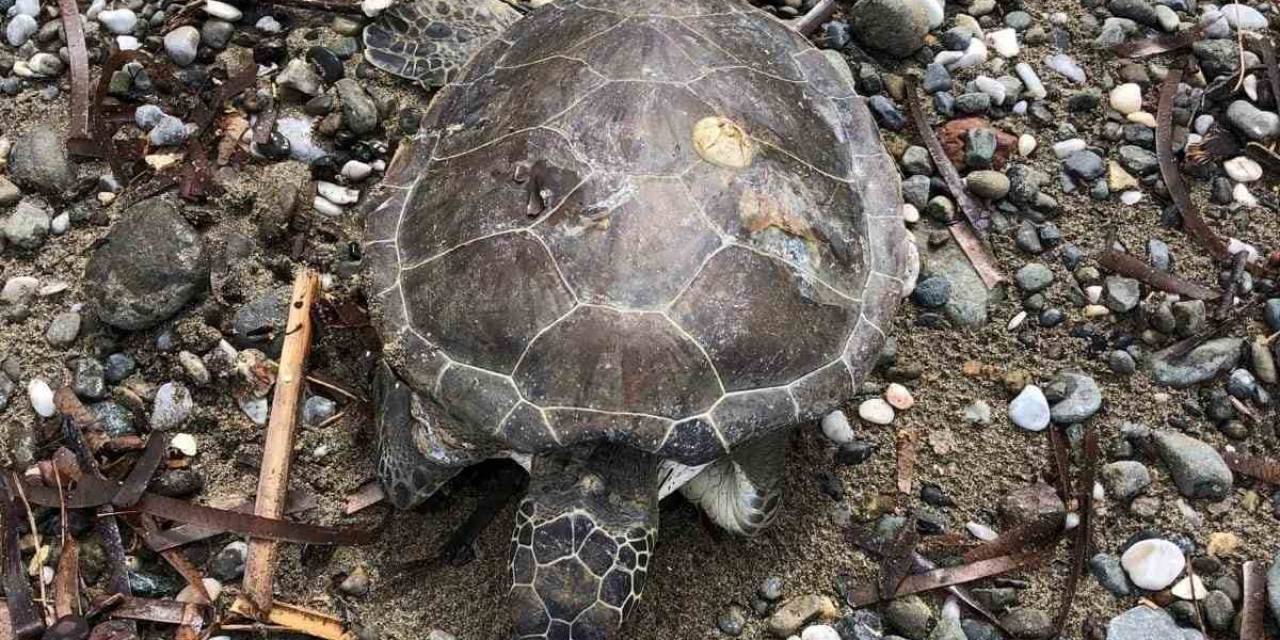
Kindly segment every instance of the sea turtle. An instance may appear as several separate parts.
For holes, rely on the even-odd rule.
[[[846,69],[772,16],[734,0],[559,0],[530,12],[483,45],[430,102],[417,133],[400,144],[367,216],[365,244],[369,295],[385,346],[378,383],[381,482],[394,505],[409,508],[432,494],[463,468],[488,458],[510,456],[525,464],[531,476],[511,540],[510,597],[516,638],[610,638],[638,602],[655,549],[659,498],[678,488],[716,523],[734,533],[752,535],[770,523],[779,506],[788,434],[848,400],[874,363],[908,278],[914,250],[902,224],[900,178]],[[388,26],[369,59],[404,58],[404,40],[431,29]],[[446,14],[451,0],[432,0]]]

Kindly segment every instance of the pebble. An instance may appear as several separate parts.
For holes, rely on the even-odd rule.
[[[104,369],[104,375],[107,381],[113,383],[118,383],[124,380],[130,376],[136,371],[137,365],[135,360],[129,355],[122,353],[113,353],[106,358]]]
[[[41,52],[33,55],[27,63],[28,68],[31,73],[38,77],[52,78],[61,75],[66,66],[59,57],[54,54]]]
[[[127,8],[103,11],[98,14],[98,21],[106,27],[111,33],[119,35],[126,35],[132,33],[137,23],[138,18],[134,11]]]
[[[815,594],[809,594],[792,598],[781,604],[769,619],[767,625],[770,632],[775,635],[784,638],[795,633],[808,622],[819,617],[827,618],[833,617],[838,613],[838,609],[833,601],[827,596]]]
[[[745,627],[746,621],[742,608],[735,606],[731,606],[728,610],[719,617],[717,621],[717,627],[723,633],[731,637],[737,637],[741,636]]]
[[[1220,454],[1210,445],[1198,439],[1174,431],[1159,431],[1152,435],[1156,448],[1169,470],[1180,493],[1189,498],[1204,498],[1214,500],[1221,500],[1229,495],[1233,481],[1233,475]]]
[[[33,410],[40,416],[46,418],[54,416],[57,412],[54,402],[54,393],[46,381],[37,378],[30,381],[27,387],[28,397]]]
[[[247,554],[247,544],[242,541],[233,541],[221,549],[210,562],[210,573],[215,577],[225,582],[238,580],[244,573]]]
[[[1053,282],[1054,276],[1052,271],[1042,263],[1029,263],[1018,270],[1015,274],[1015,281],[1020,289],[1025,293],[1035,293],[1044,290]]]
[[[998,200],[1005,197],[1010,189],[1010,179],[1003,173],[991,170],[979,170],[968,174],[965,179],[966,185],[970,192],[981,198],[989,200]]]
[[[359,596],[367,594],[369,592],[371,581],[366,571],[361,567],[357,567],[344,578],[339,585],[339,590],[346,594]]]
[[[1051,417],[1054,422],[1067,425],[1083,422],[1098,412],[1102,404],[1102,394],[1095,380],[1086,374],[1076,371],[1062,371],[1049,384],[1050,391],[1058,400],[1051,406]]]
[[[195,61],[201,36],[200,31],[189,25],[176,28],[165,35],[163,39],[164,48],[169,57],[179,66],[186,67]]]
[[[1010,28],[992,31],[987,34],[987,41],[996,52],[999,55],[1006,58],[1016,57],[1020,51],[1016,29]]]
[[[1152,481],[1148,468],[1140,462],[1129,460],[1121,460],[1104,465],[1101,469],[1100,479],[1108,494],[1114,499],[1124,502],[1128,502],[1138,495],[1150,485]]]
[[[307,96],[316,96],[322,92],[321,79],[311,64],[300,58],[293,58],[285,67],[277,77],[276,81],[278,85],[297,91]]]
[[[832,627],[828,625],[813,625],[804,629],[801,635],[801,640],[842,640],[840,634]]]
[[[997,539],[999,534],[989,526],[976,522],[971,521],[965,524],[967,531],[977,539],[984,541],[991,541]]]
[[[1266,29],[1268,25],[1267,19],[1258,11],[1250,6],[1238,3],[1231,3],[1222,6],[1219,10],[1233,29],[1256,30]]]
[[[28,41],[28,39],[38,31],[39,26],[35,18],[24,14],[19,14],[11,19],[6,27],[6,41],[12,47],[16,48],[20,47]]]
[[[1140,111],[1142,106],[1142,102],[1141,87],[1135,83],[1125,83],[1117,86],[1110,91],[1109,96],[1109,100],[1110,106],[1118,112],[1124,115],[1128,115]]]
[[[342,122],[353,134],[362,135],[370,132],[378,125],[378,112],[377,107],[373,100],[356,80],[349,78],[345,78],[335,83],[341,102]]]
[[[1121,565],[1118,557],[1104,553],[1098,553],[1091,558],[1089,562],[1090,570],[1101,586],[1117,597],[1125,597],[1131,595],[1132,589],[1124,570]]]
[[[1029,431],[1042,431],[1049,425],[1051,417],[1049,404],[1044,394],[1040,388],[1034,385],[1028,384],[1010,404],[1008,410],[1009,418],[1016,426]]]
[[[1172,584],[1182,572],[1186,563],[1182,550],[1174,543],[1163,539],[1153,538],[1139,541],[1128,548],[1121,556],[1121,565],[1134,585],[1149,591],[1160,591]]]
[[[933,611],[919,596],[910,595],[891,600],[885,608],[884,616],[889,626],[908,638],[915,639],[921,639],[926,638],[934,621]]]
[[[1018,77],[1022,82],[1025,88],[1026,95],[1034,100],[1043,100],[1047,95],[1047,91],[1038,75],[1030,64],[1023,62],[1016,64],[1014,70]]]
[[[1081,150],[1072,153],[1064,159],[1064,167],[1067,173],[1083,181],[1090,182],[1102,176],[1106,169],[1105,165],[1101,157],[1089,150]]]
[[[1048,56],[1044,59],[1044,63],[1051,69],[1076,84],[1084,84],[1087,78],[1084,71],[1071,56],[1059,53]]]
[[[1145,606],[1137,606],[1111,619],[1107,627],[1107,640],[1168,640],[1181,639],[1190,640],[1169,613],[1162,609]]]
[[[45,334],[46,339],[50,345],[56,348],[64,348],[73,343],[79,335],[81,324],[81,315],[75,311],[67,311],[54,316],[47,328]]]
[[[1020,607],[1011,610],[1001,617],[1001,624],[1011,632],[1012,637],[1029,640],[1044,640],[1053,636],[1055,632],[1054,623],[1049,614],[1042,610],[1028,607]]]
[[[1261,165],[1251,158],[1244,156],[1239,156],[1223,162],[1223,167],[1228,176],[1236,182],[1245,183],[1253,182],[1261,179],[1263,172]]]
[[[1239,359],[1243,340],[1236,338],[1225,337],[1210,340],[1184,354],[1179,350],[1170,348],[1152,354],[1150,365],[1152,379],[1158,384],[1178,388],[1183,388],[1204,382],[1234,368]]]
[[[1105,281],[1105,295],[1104,302],[1109,309],[1118,313],[1126,313],[1136,308],[1140,300],[1140,283],[1136,279],[1119,276],[1108,276]]]
[[[29,276],[15,276],[8,279],[0,290],[0,301],[13,305],[25,305],[35,294],[39,287],[39,279]],[[1272,301],[1278,303],[1276,307],[1280,310],[1280,299]]]
[[[22,200],[14,211],[0,226],[0,234],[15,246],[26,249],[37,249],[44,243],[51,227],[51,218],[46,210],[27,200]]]
[[[1252,140],[1261,141],[1266,141],[1280,133],[1280,118],[1277,114],[1259,109],[1249,102],[1244,100],[1236,100],[1228,107],[1226,115],[1228,120],[1238,129]]]
[[[961,416],[964,421],[973,424],[985,425],[990,423],[992,418],[992,410],[989,404],[982,400],[977,400],[966,406],[961,412]]]
[[[166,382],[157,390],[150,420],[151,430],[163,431],[179,427],[183,424],[194,407],[193,401],[190,393],[185,386],[175,382]]]
[[[202,585],[210,600],[216,602],[223,589],[222,583],[215,579],[210,577],[206,577],[202,579]],[[175,601],[187,603],[199,603],[203,601],[202,598],[190,584],[181,589],[175,597]]]
[[[944,65],[935,62],[927,65],[925,69],[922,85],[927,93],[932,94],[951,90],[952,80],[950,73]]]
[[[1172,587],[1171,592],[1174,596],[1184,600],[1202,600],[1208,595],[1208,590],[1199,576],[1188,576],[1179,581]]]
[[[244,397],[237,399],[238,405],[243,413],[255,424],[261,426],[265,425],[267,421],[269,413],[269,401],[265,398]]]
[[[148,138],[152,146],[156,147],[173,146],[185,141],[189,134],[188,126],[179,118],[163,114],[150,130],[148,134]]]
[[[837,410],[825,415],[821,422],[821,428],[825,437],[832,442],[838,445],[852,442],[855,438],[855,434],[851,425],[847,417],[843,411]]]
[[[858,408],[858,414],[861,419],[872,424],[881,425],[888,425],[894,420],[895,414],[893,407],[886,401],[880,398],[873,398],[863,401]]]
[[[857,11],[849,14],[849,25],[853,34],[861,44],[884,52],[896,58],[904,58],[921,48],[930,29],[931,20],[927,3],[911,0],[862,0]]]
[[[325,181],[317,181],[317,192],[320,196],[333,203],[339,205],[347,205],[356,203],[361,193],[357,190],[348,188],[332,183]]]
[[[1028,157],[1033,153],[1037,146],[1037,141],[1035,137],[1029,134],[1020,134],[1018,142],[1018,147],[1019,155],[1023,157]]]
[[[233,5],[217,0],[205,0],[204,9],[206,13],[214,18],[229,22],[234,22],[239,20],[243,15],[241,11]]]
[[[914,398],[909,389],[903,385],[898,383],[890,383],[886,389],[884,396],[886,401],[896,410],[904,411],[909,409],[914,406]]]

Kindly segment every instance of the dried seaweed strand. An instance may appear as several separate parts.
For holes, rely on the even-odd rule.
[[[1003,533],[993,540],[971,550],[963,556],[964,561],[970,563],[1006,555],[1032,547],[1038,547],[1058,542],[1063,532],[1063,516],[1059,513],[1046,513],[1029,522],[1013,528]]]
[[[1100,449],[1097,433],[1093,426],[1086,424],[1083,428],[1083,467],[1080,479],[1077,484],[1079,521],[1072,544],[1072,562],[1068,576],[1062,603],[1055,621],[1055,636],[1060,636],[1073,607],[1079,581],[1084,574],[1086,561],[1092,542],[1092,533],[1091,529],[1093,505],[1093,492]]]
[[[1280,102],[1280,65],[1277,64],[1275,49],[1273,40],[1269,37],[1263,37],[1256,40],[1255,47],[1260,52],[1263,63],[1266,69],[1269,82],[1272,91],[1273,101]]]
[[[1111,248],[1101,254],[1098,260],[1100,266],[1110,271],[1137,279],[1150,286],[1169,293],[1175,293],[1185,297],[1202,300],[1212,300],[1219,297],[1220,293],[1213,289],[1183,279],[1166,272],[1154,268],[1139,259]]]
[[[91,138],[89,127],[89,82],[88,54],[75,0],[58,0],[62,24],[68,51],[71,92],[69,115],[69,138],[87,140]]]
[[[986,287],[992,288],[1005,279],[994,259],[983,244],[982,235],[990,224],[990,212],[985,205],[973,199],[927,120],[920,105],[920,98],[914,79],[908,77],[906,86],[908,114],[931,156],[935,165],[957,202],[967,224],[957,219],[949,220],[948,229],[977,272]]]
[[[1160,90],[1157,111],[1157,123],[1155,141],[1160,172],[1171,198],[1182,214],[1184,230],[1216,260],[1224,262],[1230,259],[1226,243],[1207,225],[1190,197],[1175,160],[1172,146],[1173,112],[1174,97],[1182,79],[1184,65],[1176,65],[1169,70]]]
[[[1050,556],[1046,550],[1009,555],[954,567],[935,569],[906,577],[892,597],[899,597],[967,583],[1042,563]],[[860,588],[851,592],[846,600],[852,608],[861,608],[884,600],[876,589]]]
[[[1068,446],[1063,431],[1055,425],[1052,425],[1046,430],[1048,437],[1055,470],[1058,495],[1062,500],[1070,508],[1069,504],[1073,496],[1069,466],[1070,464]]]
[[[1199,25],[1191,29],[1177,34],[1158,35],[1153,37],[1126,41],[1112,47],[1112,51],[1121,57],[1132,58],[1140,58],[1176,50],[1189,46],[1202,38],[1204,27]]]
[[[0,478],[0,497],[4,503],[0,508],[0,558],[3,564],[0,568],[0,582],[3,586],[6,597],[5,604],[13,638],[17,640],[39,637],[45,626],[33,600],[30,586],[23,569],[18,537],[18,527],[23,517],[16,501],[10,492],[9,482],[17,477],[11,475],[6,478]]]
[[[1242,474],[1260,480],[1269,484],[1280,485],[1280,461],[1243,454],[1232,451],[1221,451],[1223,458],[1227,465],[1233,472]]]

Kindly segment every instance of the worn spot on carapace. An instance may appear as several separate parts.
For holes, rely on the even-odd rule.
[[[804,216],[783,205],[771,194],[763,193],[750,189],[744,189],[741,193],[738,204],[738,213],[744,229],[753,234],[772,228],[775,228],[789,235],[810,242],[819,243],[822,239]]]
[[[732,168],[744,168],[751,164],[754,153],[754,146],[744,130],[738,124],[719,116],[710,116],[702,119],[695,124],[692,135],[695,149],[702,158],[716,165]]]

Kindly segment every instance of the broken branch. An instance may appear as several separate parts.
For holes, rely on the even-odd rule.
[[[71,92],[69,112],[69,139],[89,140],[91,136],[89,129],[89,81],[88,54],[75,0],[58,0],[59,9],[68,51]]]
[[[311,309],[318,287],[318,275],[307,269],[296,277],[286,325],[286,332],[265,442],[256,500],[255,515],[276,519],[282,517],[285,506],[289,472],[300,396],[305,382],[305,362],[310,349],[312,332]],[[250,538],[244,582],[245,595],[261,614],[270,614],[272,607],[272,581],[277,550],[274,541]]]
[[[1137,279],[1146,284],[1162,291],[1200,300],[1213,300],[1219,296],[1219,292],[1207,287],[1183,279],[1166,272],[1154,268],[1139,259],[1109,247],[1099,258],[1099,265],[1106,269],[1119,274]]]

